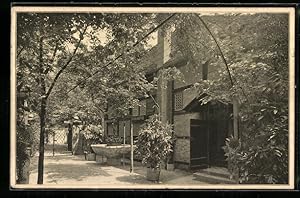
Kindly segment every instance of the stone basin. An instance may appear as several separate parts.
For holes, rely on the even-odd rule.
[[[101,156],[103,156],[107,158],[107,164],[112,165],[119,165],[121,162],[121,158],[125,155],[131,152],[131,145],[127,144],[123,145],[109,146],[106,144],[93,144],[95,145],[91,145],[91,147],[96,154],[96,155]],[[135,146],[132,148],[135,149]]]

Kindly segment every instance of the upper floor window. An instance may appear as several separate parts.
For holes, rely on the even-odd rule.
[[[203,64],[202,67],[202,78],[203,80],[207,80],[208,78],[208,63],[207,62]]]

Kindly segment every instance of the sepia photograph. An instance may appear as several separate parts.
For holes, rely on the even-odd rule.
[[[11,59],[10,184],[12,189],[172,189],[294,189],[295,139],[295,73],[294,68],[295,46],[295,12],[293,7],[124,7],[96,7],[12,6],[11,11]]]

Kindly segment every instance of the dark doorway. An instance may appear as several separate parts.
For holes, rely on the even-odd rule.
[[[191,148],[191,167],[194,168],[207,168],[209,165],[209,148],[208,141],[209,143],[208,125],[206,121],[200,120],[191,120],[191,126],[190,130],[191,136],[190,140]]]
[[[229,128],[230,120],[230,115],[231,109],[230,105],[225,105],[219,102],[214,102],[216,103],[210,103],[207,108],[207,119],[209,123],[209,140],[210,166],[227,166],[227,164],[225,158],[225,154],[223,148],[222,148],[225,144],[225,140],[230,130]]]
[[[190,165],[192,169],[197,168],[206,168],[212,166],[227,166],[225,159],[223,148],[222,148],[225,144],[225,140],[228,135],[230,128],[229,124],[230,122],[230,109],[225,105],[217,103],[210,103],[201,109],[204,116],[202,120],[197,120],[191,119],[190,124],[190,148],[191,160]]]
[[[209,151],[210,157],[209,162],[210,166],[226,166],[225,155],[224,151],[222,147],[225,145],[226,132],[226,127],[225,123],[220,120],[212,120],[210,123],[209,128],[210,126],[209,135]]]

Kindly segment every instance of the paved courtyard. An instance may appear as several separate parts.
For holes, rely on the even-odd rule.
[[[126,185],[139,184],[154,184],[151,182],[146,180],[146,168],[141,166],[134,166],[134,173],[129,172],[130,168],[129,165],[115,167],[115,166],[102,165],[97,163],[94,161],[88,161],[84,159],[84,156],[62,155],[58,155],[56,156],[45,156],[44,183],[45,184],[80,185],[99,185],[104,184],[119,185],[128,184]],[[180,170],[176,170],[172,171],[162,170],[160,177],[160,184],[173,184],[177,185],[184,184],[184,185],[195,184],[203,185],[208,184],[199,174]],[[37,157],[33,157],[31,165],[30,184],[36,184],[37,180]]]

